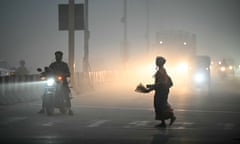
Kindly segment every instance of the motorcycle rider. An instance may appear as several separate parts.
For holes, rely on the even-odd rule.
[[[68,64],[63,61],[62,60],[63,56],[63,52],[59,51],[56,51],[55,54],[55,59],[56,61],[50,64],[49,68],[50,70],[51,71],[56,74],[59,74],[65,77],[63,80],[63,85],[69,93],[66,95],[67,105],[69,110],[68,111],[69,115],[73,115],[73,111],[71,109],[71,102],[70,93],[70,89],[68,85],[68,82],[66,78],[70,77],[70,71],[68,65]],[[37,113],[44,113],[45,111],[43,106],[45,105],[43,103],[42,105],[42,109]]]

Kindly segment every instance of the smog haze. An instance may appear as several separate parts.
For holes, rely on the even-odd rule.
[[[144,0],[127,0],[127,38],[129,46],[129,61],[140,57],[146,53],[147,45],[146,33],[149,32],[149,48],[153,49],[156,42],[156,32],[164,30],[180,30],[190,32],[196,34],[197,40],[197,53],[200,55],[208,55],[213,58],[233,58],[235,62],[240,63],[239,55],[240,51],[240,8],[240,0]],[[1,0],[0,5],[0,15],[1,19],[0,28],[0,59],[5,60],[12,66],[17,67],[19,60],[23,59],[26,61],[26,65],[32,73],[35,73],[35,68],[47,65],[54,60],[54,52],[61,49],[64,53],[64,60],[68,62],[68,31],[58,31],[58,5],[69,2],[66,0],[43,0],[39,1],[29,0]],[[92,70],[118,69],[122,63],[122,53],[124,37],[124,26],[123,22],[124,6],[123,0],[89,0],[89,29],[90,33],[89,46],[89,60]],[[82,64],[84,44],[84,35],[83,31],[75,31],[75,57],[76,71],[82,71]],[[84,3],[84,0],[75,0],[75,3]],[[149,25],[149,31],[147,31],[147,19]],[[149,9],[147,18],[147,3]]]

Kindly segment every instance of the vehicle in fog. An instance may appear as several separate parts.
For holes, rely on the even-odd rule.
[[[210,57],[206,56],[200,56],[197,54],[196,45],[196,34],[188,32],[182,31],[169,30],[167,31],[156,32],[156,46],[153,51],[152,55],[161,55],[166,57],[168,62],[166,67],[169,69],[169,72],[172,76],[175,82],[175,86],[184,86],[189,87],[194,86],[198,87],[200,86],[207,85],[208,88],[210,84]]]
[[[209,90],[209,89],[211,85],[211,75],[210,66],[211,60],[209,56],[196,56],[193,60],[191,65],[192,65],[191,69],[192,79],[192,84],[193,88],[199,88],[203,90]]]
[[[235,69],[233,60],[229,59],[225,59],[224,57],[224,59],[218,62],[217,69],[217,73],[220,78],[222,78],[233,77],[235,74]]]

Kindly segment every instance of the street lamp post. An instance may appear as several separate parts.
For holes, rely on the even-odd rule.
[[[75,21],[74,19],[75,15],[74,10],[75,12],[74,7],[75,9],[74,4],[74,0],[69,0],[69,7],[68,11],[69,9],[68,21],[68,25],[69,41],[69,52],[68,56],[69,62],[69,67],[71,75],[70,81],[71,79],[71,84],[74,88],[75,85],[74,80],[74,59],[75,61],[74,55],[75,57],[74,50],[74,39],[75,24],[74,26]]]
[[[88,46],[89,37],[88,22],[88,0],[85,0],[84,11],[84,50],[83,65],[83,72],[89,72],[89,44]]]
[[[127,32],[127,0],[124,0],[124,11],[122,21],[124,25],[124,36],[123,40],[124,38],[123,43],[123,64],[125,69],[126,69],[128,60],[128,50],[129,52],[128,47]]]

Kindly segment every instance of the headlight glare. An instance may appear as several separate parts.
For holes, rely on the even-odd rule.
[[[188,70],[188,64],[186,63],[179,63],[181,64],[177,65],[177,71],[180,72],[187,72]]]
[[[225,71],[227,69],[225,67],[221,67],[220,69],[221,71]]]
[[[200,73],[196,73],[198,74],[195,74],[194,79],[196,83],[200,83],[204,82],[205,78],[204,74]]]
[[[53,86],[55,82],[56,81],[52,78],[47,80],[47,85],[49,86]]]

